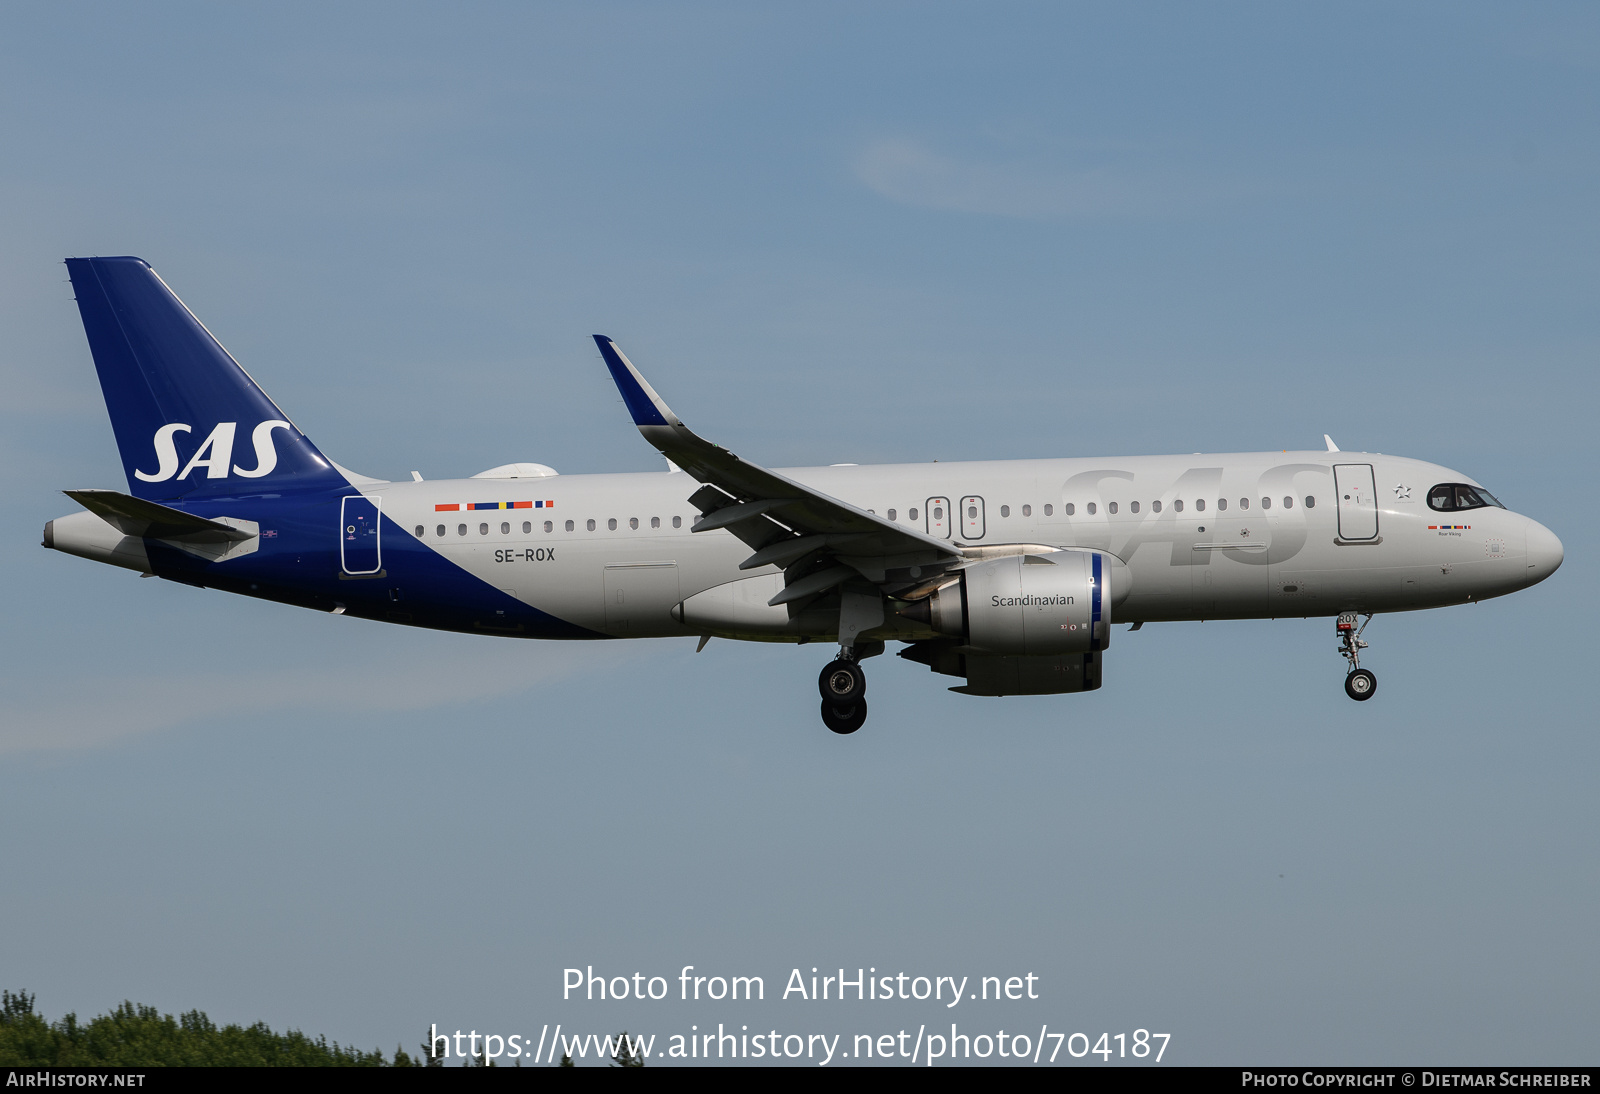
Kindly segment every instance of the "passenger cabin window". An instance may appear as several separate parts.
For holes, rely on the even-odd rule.
[[[1137,515],[1140,511],[1140,502],[1136,501],[1130,502],[1130,512]]]
[[[565,531],[570,532],[575,531],[575,525],[573,520],[565,520],[564,527]]]
[[[1219,511],[1226,511],[1228,507],[1227,499],[1221,497],[1217,502],[1217,507]]]
[[[1002,505],[1000,511],[1002,517],[1010,517],[1010,509],[1009,505]]]
[[[553,530],[553,521],[545,521],[543,527],[545,533],[551,533]],[[569,528],[570,530],[570,523]]]
[[[458,525],[458,535],[463,536],[467,535],[467,525],[463,523],[463,524]]]
[[[1175,512],[1182,512],[1184,508],[1184,502],[1181,500],[1175,500],[1173,504]]]
[[[893,508],[887,509],[887,519],[894,522],[897,518],[897,510]]]
[[[1261,509],[1266,510],[1271,508],[1271,500],[1268,496],[1261,499]]]
[[[1050,516],[1053,514],[1053,505],[1048,503],[1044,505],[1044,516]]]
[[[591,532],[596,530],[596,520],[590,517],[586,522],[586,529]]]
[[[480,535],[487,535],[489,531],[489,526],[486,522],[480,524]]]
[[[1314,496],[1306,496],[1304,499],[1304,504],[1306,508],[1314,508],[1315,504],[1315,500]]]
[[[446,526],[439,524],[436,529],[437,536],[443,537],[446,533]]]
[[[630,529],[636,530],[639,526],[639,522],[637,518],[630,518],[629,523]]]
[[[510,522],[502,522],[501,527],[501,534],[509,534],[511,530]],[[528,530],[526,525],[524,531]]]
[[[1021,508],[1022,516],[1027,517],[1032,515],[1032,509],[1031,504],[1024,504]]]
[[[425,527],[420,525],[416,527],[415,533],[417,537],[422,537],[425,533]]]
[[[919,511],[916,507],[908,508],[908,516],[910,521],[914,522],[918,520],[918,515]]]
[[[1088,515],[1095,515],[1097,512],[1097,504],[1093,502],[1089,502],[1086,507]]]
[[[1066,503],[1064,507],[1064,515],[1071,516],[1075,515],[1075,503]]]
[[[1197,499],[1195,503],[1197,511],[1204,511],[1206,506],[1204,499]]]
[[[1504,508],[1502,504],[1484,489],[1464,484],[1438,484],[1430,490],[1427,499],[1429,507],[1437,511],[1458,511],[1492,506]]]
[[[608,529],[613,531],[617,529],[617,520],[611,517],[608,521]]]
[[[1118,502],[1108,503],[1108,513],[1113,514],[1117,514],[1118,510]]]
[[[671,521],[672,527],[676,529],[681,527],[682,519],[680,516],[674,516]]]
[[[1246,497],[1239,498],[1239,506],[1241,510],[1248,510],[1250,505],[1250,499]]]
[[[528,534],[532,532],[532,523],[524,521],[522,527],[523,534]],[[548,521],[546,530],[548,531]]]
[[[1288,509],[1293,507],[1294,501],[1292,496],[1285,496],[1283,499],[1284,508]]]
[[[659,517],[652,517],[650,523],[651,529],[659,529],[661,526],[661,521]]]

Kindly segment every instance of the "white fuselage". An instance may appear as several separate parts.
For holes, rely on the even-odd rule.
[[[1128,565],[1129,590],[1116,609],[1118,622],[1327,615],[1345,611],[1384,612],[1447,605],[1502,595],[1544,579],[1560,562],[1560,541],[1532,519],[1492,506],[1461,512],[1434,511],[1426,501],[1434,484],[1473,480],[1434,464],[1373,453],[1290,452],[797,468],[781,471],[792,480],[922,532],[966,546],[1024,543],[1106,550]],[[464,570],[542,611],[601,634],[635,637],[700,634],[709,628],[678,622],[671,610],[699,592],[777,571],[737,569],[752,550],[725,530],[690,533],[697,515],[687,500],[699,484],[681,472],[361,484],[385,517]],[[471,510],[472,504],[538,502],[538,508]]]

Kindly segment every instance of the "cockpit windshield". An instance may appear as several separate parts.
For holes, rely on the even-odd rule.
[[[1427,500],[1430,508],[1439,511],[1457,511],[1488,507],[1506,508],[1503,504],[1491,494],[1482,488],[1460,483],[1447,483],[1434,486],[1429,492]]]

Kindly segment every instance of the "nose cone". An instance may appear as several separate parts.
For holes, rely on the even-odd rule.
[[[1529,521],[1526,534],[1527,583],[1531,585],[1543,580],[1555,572],[1564,561],[1564,551],[1560,540],[1547,528],[1537,522]]]

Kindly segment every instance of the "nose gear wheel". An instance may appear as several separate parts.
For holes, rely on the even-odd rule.
[[[1374,674],[1365,669],[1357,669],[1347,675],[1344,686],[1348,697],[1358,701],[1364,701],[1370,698],[1376,691],[1376,680]]]

